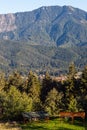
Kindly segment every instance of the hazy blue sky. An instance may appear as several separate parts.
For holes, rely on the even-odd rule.
[[[71,5],[71,6],[79,8],[87,11],[87,0],[0,0],[0,14],[5,13],[19,12],[22,11],[30,11],[34,9],[38,8],[42,6],[57,5],[63,6],[64,5]]]

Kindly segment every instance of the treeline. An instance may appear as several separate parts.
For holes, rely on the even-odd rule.
[[[46,72],[45,76],[42,80],[38,78],[38,76],[34,73],[31,70],[29,73],[26,77],[22,76],[19,72],[15,71],[11,74],[8,75],[8,78],[4,73],[0,73],[0,111],[2,116],[0,118],[11,119],[15,119],[19,118],[22,112],[31,111],[46,111],[51,115],[56,115],[61,111],[75,111],[73,112],[82,111],[87,111],[87,66],[84,67],[81,77],[77,78],[76,77],[77,72],[74,64],[72,64],[74,63],[70,64],[68,73],[65,75],[67,75],[67,79],[64,81],[58,81],[54,79],[50,76],[48,72]]]

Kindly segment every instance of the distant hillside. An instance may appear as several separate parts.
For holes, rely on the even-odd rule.
[[[12,14],[6,14],[0,15],[0,68],[6,71],[9,71],[16,68],[22,71],[26,71],[30,69],[33,69],[37,71],[45,71],[49,69],[52,72],[56,72],[67,71],[68,66],[70,62],[74,61],[76,65],[79,69],[83,68],[87,63],[87,12],[84,11],[70,6],[62,6],[64,7],[56,6],[52,6],[48,7],[42,7],[38,9],[34,10],[30,12],[24,12]]]
[[[78,69],[80,69],[84,67],[87,63],[87,46],[78,46],[70,48],[66,48],[58,47],[50,45],[51,46],[43,45],[39,45],[33,44],[33,45],[29,43],[25,42],[17,42],[9,41],[5,40],[7,41],[0,41],[0,69],[5,71],[6,72],[13,71],[11,70],[18,69],[20,72],[27,73],[30,69],[38,73],[43,73],[48,70],[52,74],[58,74],[63,72],[63,73],[67,71],[68,67],[70,62],[74,61],[75,64]]]

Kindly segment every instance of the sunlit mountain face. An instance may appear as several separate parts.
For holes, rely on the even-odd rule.
[[[53,72],[59,72],[61,71],[66,72],[68,67],[69,63],[73,61],[76,65],[78,69],[82,68],[86,65],[87,61],[87,12],[84,11],[70,6],[62,6],[64,7],[56,6],[52,6],[48,7],[42,7],[38,9],[34,10],[30,12],[25,12],[10,14],[6,14],[0,15],[0,69],[6,71],[15,69],[15,68],[21,71],[23,70],[28,71],[26,70],[33,69],[38,71],[36,72],[45,71],[48,69]]]

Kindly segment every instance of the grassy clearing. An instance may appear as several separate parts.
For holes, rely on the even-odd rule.
[[[22,129],[25,130],[87,130],[87,124],[85,123],[80,122],[76,121],[75,120],[73,124],[70,122],[58,121],[60,120],[56,119],[54,120],[49,120],[47,123],[46,121],[36,122],[28,123],[24,125],[21,125]]]
[[[69,121],[70,122],[66,121],[60,121],[59,119],[55,119],[53,120],[45,121],[41,121],[33,122],[25,124],[20,125],[20,128],[19,126],[16,122],[8,123],[10,122],[4,123],[0,123],[0,130],[87,130],[87,123],[84,123],[80,121],[76,121],[76,119],[73,124]]]

